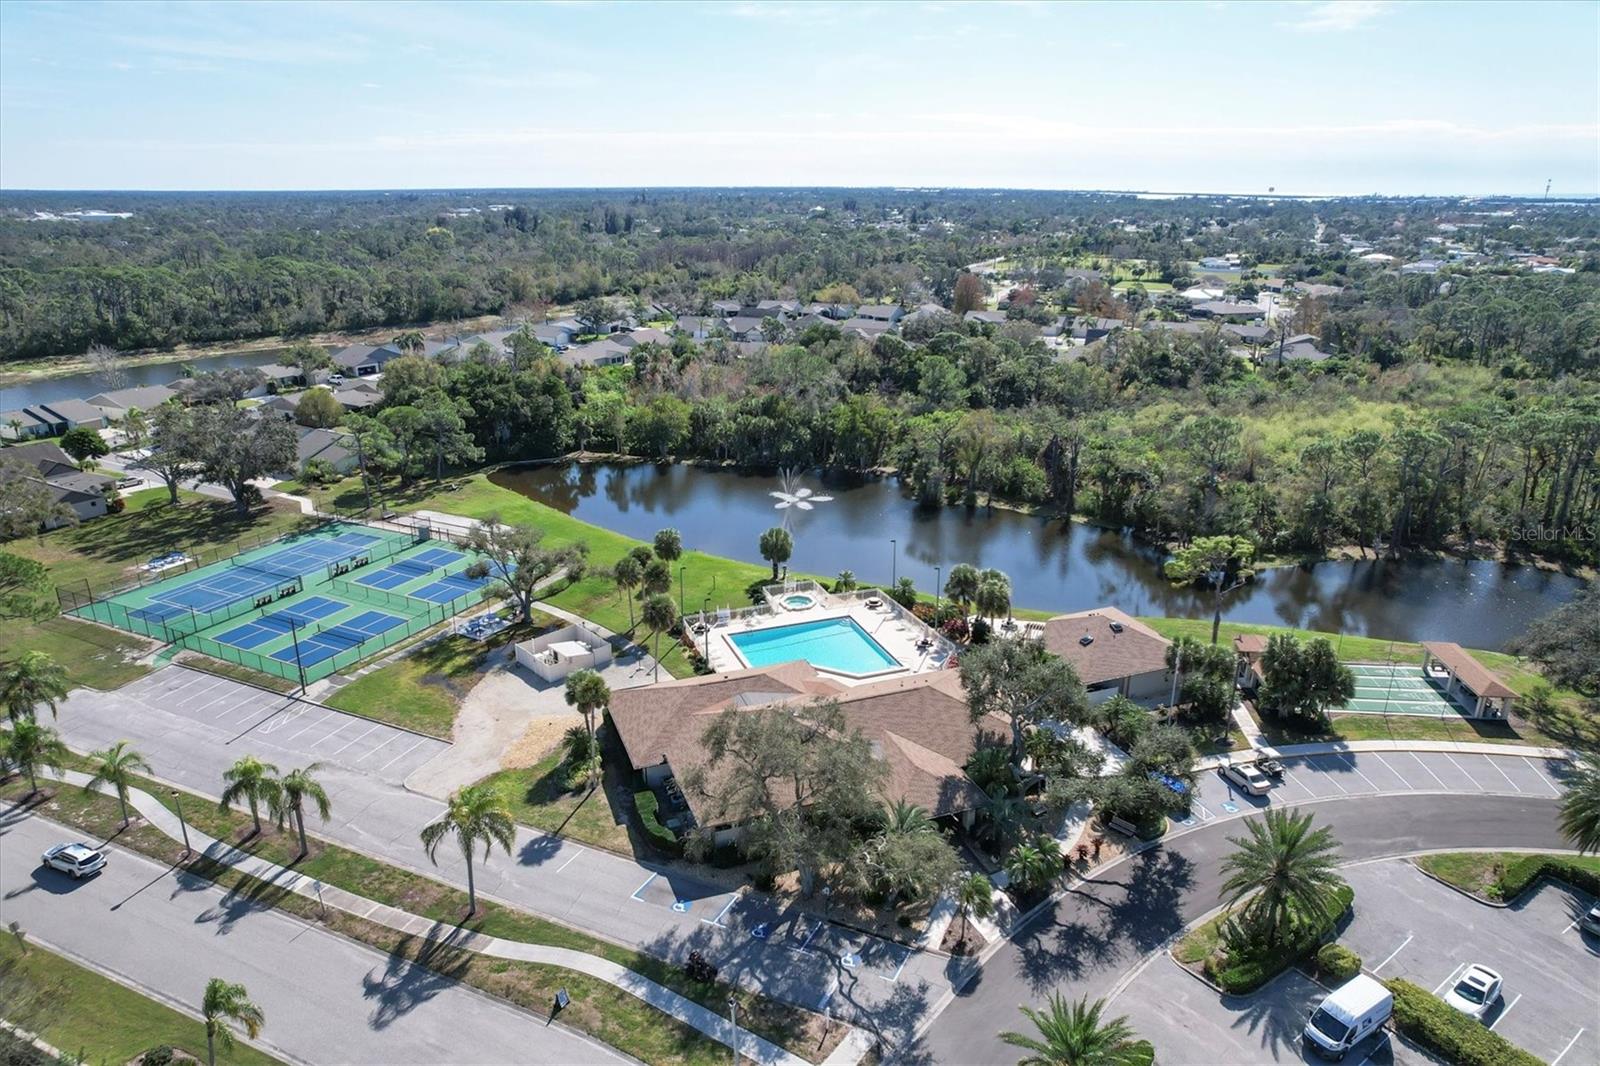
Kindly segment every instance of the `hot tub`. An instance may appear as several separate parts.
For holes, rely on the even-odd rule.
[[[782,597],[780,603],[788,610],[805,610],[815,606],[817,602],[815,597],[806,593],[791,593]]]

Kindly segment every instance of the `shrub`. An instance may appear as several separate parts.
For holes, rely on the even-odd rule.
[[[1564,882],[1591,895],[1600,895],[1600,874],[1577,863],[1560,856],[1530,855],[1507,864],[1498,884],[1500,899],[1507,901],[1514,899],[1533,885],[1542,876],[1547,876]]]
[[[1353,889],[1344,885],[1335,893],[1335,908],[1331,917],[1322,921],[1301,923],[1294,937],[1275,947],[1270,947],[1257,938],[1257,934],[1242,923],[1231,923],[1224,931],[1225,950],[1206,960],[1204,968],[1207,975],[1228,994],[1243,994],[1257,989],[1290,965],[1312,954],[1350,906],[1354,895]]]
[[[652,790],[647,787],[635,792],[635,805],[641,824],[651,843],[664,852],[674,856],[681,853],[682,846],[675,833],[661,822],[659,814],[659,801]]]
[[[141,1066],[168,1066],[175,1061],[174,1051],[169,1045],[159,1045],[144,1052],[140,1059]]]
[[[968,622],[962,617],[952,617],[942,623],[942,630],[945,636],[955,642],[964,642],[970,634]]]
[[[933,604],[918,600],[912,607],[912,612],[918,619],[927,624],[931,624],[937,619],[937,611]]]
[[[1329,982],[1339,984],[1348,980],[1360,972],[1362,967],[1362,958],[1352,950],[1337,943],[1329,943],[1322,946],[1316,953],[1317,972]]]
[[[987,620],[980,618],[973,621],[970,631],[971,644],[985,644],[990,639],[992,628]]]
[[[1463,1015],[1426,990],[1400,979],[1384,982],[1394,996],[1393,1021],[1396,1030],[1457,1066],[1537,1066],[1542,1060],[1512,1044],[1480,1023]]]

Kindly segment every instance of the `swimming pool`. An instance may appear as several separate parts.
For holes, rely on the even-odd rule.
[[[761,667],[801,659],[820,669],[852,675],[864,675],[900,668],[901,664],[875,641],[862,627],[849,617],[837,617],[732,634],[728,638],[742,659],[751,667]]]

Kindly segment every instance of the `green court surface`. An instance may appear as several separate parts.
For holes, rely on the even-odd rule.
[[[1444,695],[1441,684],[1425,677],[1419,663],[1391,664],[1347,663],[1355,677],[1355,694],[1346,706],[1330,708],[1331,713],[1358,714],[1392,714],[1442,718],[1454,716],[1467,717],[1462,709]]]
[[[332,522],[308,533],[292,535],[215,563],[146,575],[140,584],[70,608],[68,613],[162,640],[171,644],[297,682],[313,681],[350,666],[479,603],[488,581],[466,575],[474,553],[430,538],[344,522]]]

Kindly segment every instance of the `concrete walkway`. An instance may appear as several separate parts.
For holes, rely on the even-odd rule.
[[[191,846],[206,857],[258,880],[388,928],[449,947],[460,948],[490,956],[556,966],[588,974],[638,998],[666,1014],[759,1063],[807,1066],[806,1061],[746,1030],[734,1030],[728,1019],[612,961],[582,952],[488,936],[399,910],[261,859],[201,833],[191,826],[187,831]],[[129,793],[129,803],[150,824],[176,841],[183,840],[183,829],[176,815],[147,792],[135,789]],[[63,781],[86,788],[92,777],[78,771],[65,771]],[[859,1060],[859,1056],[839,1061],[847,1066]],[[865,1052],[867,1044],[846,1041]]]
[[[1202,757],[1196,761],[1196,769],[1214,769],[1240,758],[1247,760],[1257,757],[1286,758],[1355,752],[1384,752],[1395,751],[1490,755],[1567,760],[1576,760],[1580,754],[1571,749],[1524,745],[1441,741],[1370,740],[1364,741],[1326,742],[1282,746],[1260,745],[1247,752],[1234,752]]]

